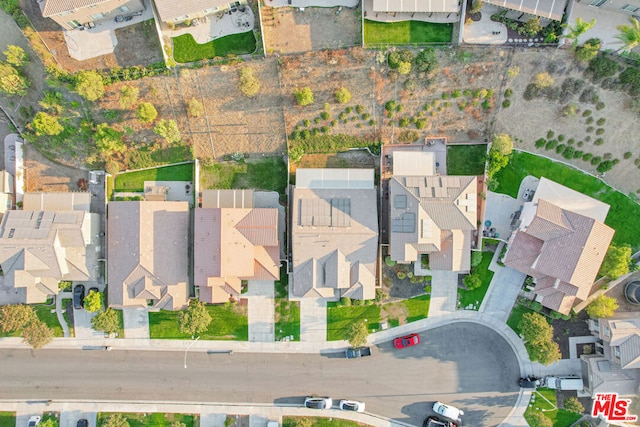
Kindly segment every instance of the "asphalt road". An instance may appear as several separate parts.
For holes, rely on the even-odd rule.
[[[213,354],[188,352],[188,368],[184,369],[184,352],[82,351],[43,350],[39,351],[13,350],[0,351],[0,399],[62,399],[205,402],[301,403],[304,396],[312,394],[361,400],[367,404],[367,411],[418,425],[431,413],[431,404],[438,399],[465,410],[464,425],[479,427],[497,425],[508,415],[518,395],[517,379],[519,375],[518,363],[512,349],[498,334],[483,326],[469,323],[458,323],[420,333],[423,342],[418,347],[396,350],[390,343],[374,348],[373,356],[357,360],[347,360],[336,354],[319,355],[297,354]]]

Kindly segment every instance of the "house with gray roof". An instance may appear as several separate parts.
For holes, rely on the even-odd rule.
[[[429,269],[465,272],[470,271],[470,257],[474,233],[477,227],[477,180],[475,176],[447,176],[433,175],[436,169],[434,153],[429,152],[399,151],[393,153],[393,175],[389,181],[389,208],[390,258],[396,262],[409,263],[421,260],[421,255],[429,255]]]
[[[108,203],[108,281],[109,305],[114,308],[141,307],[153,310],[181,310],[187,306],[190,294],[188,273],[189,269],[188,253],[189,239],[189,206],[187,202],[171,201],[128,201]]]
[[[593,284],[613,237],[615,231],[603,223],[610,206],[556,183],[543,177],[540,181],[533,200],[524,204],[519,228],[511,235],[504,261],[505,265],[533,277],[536,282],[535,288],[536,300],[549,309],[568,315],[572,308],[580,302],[586,300],[592,291]]]
[[[377,194],[374,184],[374,171],[370,169],[307,169],[301,168],[296,170],[296,185],[293,190],[290,209],[291,214],[292,288],[294,297],[348,298],[363,300],[375,298],[376,279],[377,275],[378,232]]]
[[[113,19],[118,15],[129,14],[145,10],[144,0],[40,0],[39,3],[43,17],[52,19],[64,29],[69,30],[73,29],[105,19]]]
[[[96,277],[97,266],[95,237],[98,233],[99,216],[84,210],[7,210],[0,226],[0,264],[3,274],[0,284],[0,305],[22,303],[44,303],[48,297],[58,294],[58,282],[63,281],[93,281]]]
[[[216,13],[223,12],[233,7],[247,4],[246,0],[235,1],[223,0],[187,0],[178,2],[174,0],[153,0],[160,19],[163,22],[175,24],[202,18]]]
[[[623,396],[634,396],[639,392],[640,378],[640,312],[628,312],[626,313],[616,313],[612,318],[604,319],[592,319],[588,321],[590,331],[597,338],[596,345],[596,354],[590,355],[581,355],[581,363],[583,380],[586,388],[593,396],[597,393],[615,392]]]

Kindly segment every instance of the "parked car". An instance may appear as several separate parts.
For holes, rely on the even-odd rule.
[[[84,285],[78,285],[74,288],[73,293],[73,300],[74,308],[77,309],[82,309],[84,306],[85,289]]]
[[[435,416],[429,416],[423,423],[423,427],[455,427],[457,426],[453,423],[447,420],[440,419],[439,417]]]
[[[40,423],[41,417],[39,416],[31,416],[28,421],[28,427],[35,427]]]
[[[364,412],[365,408],[365,404],[366,403],[357,401],[351,400],[340,400],[339,405],[339,409],[347,411],[362,412]]]
[[[459,409],[441,402],[435,402],[433,406],[433,411],[442,416],[450,419],[456,421],[460,422],[462,415],[464,415],[463,411]]]
[[[371,353],[371,348],[369,347],[360,347],[356,348],[351,348],[346,350],[345,353],[347,359],[351,359],[364,357],[369,356],[373,353]]]
[[[304,403],[305,407],[313,409],[330,409],[333,403],[331,397],[306,397]]]
[[[534,389],[540,386],[540,380],[537,378],[532,376],[528,376],[519,379],[518,383],[521,388],[530,389]]]
[[[414,346],[420,343],[420,338],[418,334],[411,334],[406,336],[396,338],[393,342],[394,347],[398,349],[402,349],[402,348]]]
[[[77,427],[88,427],[88,420],[86,419],[79,419],[77,423]]]
[[[279,423],[276,421],[269,420],[267,424],[267,427],[279,427]]]

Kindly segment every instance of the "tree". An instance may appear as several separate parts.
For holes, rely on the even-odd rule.
[[[565,23],[565,28],[567,28],[568,32],[565,37],[568,39],[573,40],[573,46],[576,47],[578,43],[578,38],[594,26],[596,22],[595,18],[590,21],[585,21],[581,18],[577,18],[575,25],[571,26]]]
[[[242,67],[239,71],[239,88],[242,93],[246,96],[250,98],[254,96],[259,92],[261,85],[260,80],[254,76],[252,68],[246,67]]]
[[[30,83],[25,77],[21,76],[17,69],[14,68],[11,64],[1,61],[0,62],[0,91],[10,95],[18,95],[22,96],[27,93],[26,89],[29,87]]]
[[[174,420],[170,425],[170,427],[186,427],[186,424],[181,422],[177,420]]]
[[[599,272],[600,275],[608,278],[614,280],[625,274],[629,273],[630,270],[632,250],[629,245],[625,245],[617,246],[612,244],[608,249],[601,266]]]
[[[32,348],[37,350],[50,343],[53,338],[53,331],[42,321],[38,319],[35,319],[28,324],[23,330],[22,334],[23,338],[23,342],[29,344]]]
[[[40,423],[40,424],[37,425],[40,427],[58,427],[59,424],[57,419],[53,418],[48,418]]]
[[[412,63],[410,62],[401,62],[398,67],[397,69],[398,73],[402,75],[406,75],[410,73],[411,71]]]
[[[390,69],[394,70],[398,70],[403,63],[409,63],[409,70],[411,65],[414,60],[414,54],[409,50],[396,50],[388,54],[388,64]]]
[[[542,412],[537,411],[533,411],[526,417],[530,427],[553,427],[553,423],[551,419],[545,416]]]
[[[81,71],[75,75],[75,91],[81,96],[89,101],[94,101],[102,97],[105,93],[103,80],[100,74],[95,71]]]
[[[132,86],[123,86],[120,92],[119,103],[121,108],[126,109],[130,108],[137,102],[139,94],[139,88]]]
[[[605,295],[600,295],[589,304],[586,309],[587,313],[592,319],[603,318],[607,318],[612,317],[615,312],[619,307],[615,298],[609,297]]]
[[[436,54],[435,49],[430,47],[427,47],[419,53],[416,57],[414,61],[416,66],[417,71],[426,73],[428,74],[437,69],[439,65]]]
[[[36,319],[36,315],[32,307],[24,304],[19,304],[15,305],[5,305],[0,308],[0,330],[5,333],[10,333],[18,331],[22,329],[31,322]]]
[[[524,341],[532,345],[535,345],[541,342],[552,340],[553,334],[553,330],[551,326],[547,321],[545,317],[537,313],[525,313],[517,326]]]
[[[540,22],[540,21],[539,17],[533,17],[529,19],[528,19],[521,27],[525,34],[525,35],[530,36],[534,36],[538,34],[542,29],[543,28]]]
[[[362,321],[358,321],[351,324],[347,332],[347,339],[352,347],[358,347],[363,345],[367,342],[367,338],[369,334],[366,322]]]
[[[508,134],[496,134],[493,139],[492,144],[491,150],[500,154],[506,156],[511,154],[514,146],[512,137]]]
[[[203,116],[205,112],[203,104],[195,98],[191,98],[188,103],[187,106],[187,111],[189,116],[196,118]]]
[[[92,290],[86,296],[84,302],[84,307],[86,311],[91,312],[97,312],[102,310],[103,304],[103,293]]]
[[[483,253],[480,251],[472,251],[471,254],[471,261],[470,263],[472,270],[479,265],[482,261],[483,257]]]
[[[336,91],[335,94],[336,101],[341,104],[345,104],[349,102],[351,99],[351,94],[347,88],[343,87],[342,87]]]
[[[309,87],[305,87],[301,89],[295,89],[295,95],[298,105],[303,106],[313,104],[314,100],[313,93]]]
[[[576,47],[575,53],[576,59],[582,62],[588,62],[595,58],[600,49],[601,45],[601,40],[597,38],[590,38],[581,46]]]
[[[615,28],[621,33],[614,37],[619,39],[623,46],[618,50],[630,51],[636,47],[640,44],[640,22],[634,17],[630,17],[630,21],[631,25],[619,25]]]
[[[96,126],[96,131],[93,136],[94,141],[99,149],[106,154],[110,154],[114,152],[120,152],[124,151],[126,147],[123,141],[122,142],[123,133],[116,130],[110,127],[105,123],[102,123]]]
[[[482,285],[482,281],[479,275],[477,274],[470,274],[466,276],[465,276],[463,280],[464,285],[470,290],[473,290],[478,288]]]
[[[176,143],[180,141],[181,137],[177,124],[175,120],[167,120],[161,119],[154,128],[154,132],[159,135],[165,138],[168,143]]]
[[[123,415],[119,413],[114,413],[102,423],[102,427],[130,427],[129,423]]]
[[[475,14],[480,12],[482,8],[483,4],[482,0],[474,0],[471,7],[469,12],[472,14]]]
[[[563,406],[565,410],[576,413],[580,414],[584,413],[584,407],[579,400],[575,397],[568,397],[570,398],[566,398],[563,402]]]
[[[57,117],[50,115],[45,112],[38,112],[30,124],[36,135],[40,136],[45,135],[53,136],[58,135],[64,130],[63,126],[59,124]]]
[[[557,343],[551,339],[532,345],[526,346],[532,362],[540,362],[541,364],[548,365],[557,362],[561,357],[560,349]]]
[[[117,332],[120,328],[120,322],[119,317],[116,311],[108,307],[105,311],[101,311],[92,318],[91,321],[92,328],[97,331],[101,331],[109,334]]]
[[[146,102],[142,102],[138,107],[136,113],[140,121],[144,123],[149,123],[155,120],[158,114],[155,108],[152,103]]]
[[[5,56],[8,63],[16,67],[21,67],[29,59],[28,56],[22,48],[18,46],[12,45],[8,45],[6,50],[3,52]]]
[[[197,300],[191,300],[187,309],[179,313],[179,324],[181,332],[192,335],[199,334],[207,330],[208,327],[212,320],[206,308],[205,304]]]

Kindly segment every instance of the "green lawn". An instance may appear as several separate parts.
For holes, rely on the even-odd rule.
[[[293,336],[293,341],[300,341],[300,303],[297,301],[290,301],[286,298],[276,298],[275,301],[276,320],[275,327],[275,339],[278,341],[288,336]]]
[[[538,388],[534,393],[535,401],[532,401],[532,406],[528,407],[524,414],[525,418],[529,423],[529,415],[536,411],[541,411],[547,417],[552,420],[554,427],[569,427],[579,419],[581,418],[581,415],[570,412],[563,409],[553,409],[557,407],[555,390],[544,388]]]
[[[154,413],[145,414],[139,413],[121,413],[128,423],[130,427],[169,427],[174,422],[181,422],[187,427],[197,427],[199,424],[199,415],[195,415]],[[98,413],[97,422],[96,421],[97,427],[101,427],[105,422],[113,413],[102,412]]]
[[[275,297],[278,298],[288,298],[288,277],[286,264],[282,264],[280,268],[280,280],[274,283]]]
[[[144,191],[144,181],[193,181],[193,163],[171,166],[166,166],[139,171],[122,173],[117,175],[115,179],[115,191],[134,192],[140,192]]]
[[[379,330],[380,314],[380,308],[378,305],[354,306],[337,306],[337,302],[329,302],[327,309],[327,341],[333,341],[346,339],[346,335],[351,324],[356,321],[362,320],[366,320],[370,332]]]
[[[62,337],[64,336],[62,328],[58,320],[55,310],[55,305],[50,306],[42,304],[37,304],[32,306],[36,313],[37,317],[51,328],[53,332],[54,337]]]
[[[200,339],[205,340],[233,340],[244,341],[248,340],[248,321],[245,308],[234,304],[225,304],[223,305],[208,305],[206,306],[212,320],[208,328],[204,333],[200,334]],[[178,312],[161,310],[160,312],[150,312],[149,316],[150,332],[151,338],[162,339],[190,339],[191,335],[185,334],[180,331],[178,321]]]
[[[476,305],[476,301],[478,302],[477,307],[479,307],[482,302],[487,291],[494,273],[488,269],[489,266],[494,253],[486,251],[487,252],[483,252],[483,257],[481,263],[471,271],[473,273],[478,274],[482,280],[482,284],[479,288],[472,290],[467,290],[459,289],[458,293],[460,297],[460,307],[462,308],[466,307],[470,304]]]
[[[447,175],[483,175],[485,166],[487,145],[483,144],[465,145],[451,145],[447,147]]]
[[[393,306],[400,306],[406,309],[407,316],[406,318],[407,322],[413,322],[422,319],[427,318],[430,304],[430,294],[420,295],[420,296],[396,302],[388,303],[383,305],[384,311],[393,311]],[[399,324],[398,319],[387,319],[391,326],[398,326]]]
[[[298,419],[305,418],[310,421],[310,427],[361,427],[366,425],[354,421],[332,417],[331,418],[321,417],[298,417],[284,416],[282,426],[285,427],[296,427],[298,424]]]
[[[253,53],[256,49],[256,40],[252,30],[244,33],[235,34],[219,38],[203,44],[198,44],[191,34],[186,34],[173,38],[174,50],[174,59],[179,63],[186,63],[218,57],[224,57],[230,54],[237,55]]]
[[[0,412],[0,427],[15,427],[16,425],[16,413],[14,412]]]
[[[535,311],[529,308],[519,304],[516,304],[513,308],[509,317],[507,321],[507,325],[515,332],[519,335],[520,333],[518,326],[524,314],[529,313],[534,313]]]
[[[202,165],[200,169],[200,184],[202,189],[219,189],[248,188],[262,190],[275,191],[284,196],[287,180],[287,173],[286,166],[282,157],[269,157],[261,160],[242,163],[217,163],[210,165]]]
[[[106,179],[106,197],[107,201],[111,201],[114,192],[114,188],[115,184],[114,183],[114,179],[113,175],[108,175]]]
[[[453,24],[443,24],[418,21],[405,21],[390,23],[383,23],[364,19],[364,39],[365,45],[394,44],[425,43],[450,43],[452,39]]]
[[[508,166],[497,173],[496,178],[499,183],[496,192],[516,197],[519,186],[523,178],[528,175],[539,177],[544,176],[552,180],[610,205],[610,209],[605,223],[617,231],[612,241],[617,244],[629,244],[634,248],[634,252],[640,249],[640,205],[622,194],[614,190],[596,178],[569,166],[527,153],[520,153],[514,152]]]
[[[123,317],[123,311],[121,310],[114,310],[117,312],[119,324],[118,330],[116,331],[117,335],[117,338],[125,338],[125,334],[123,324],[124,326]]]

